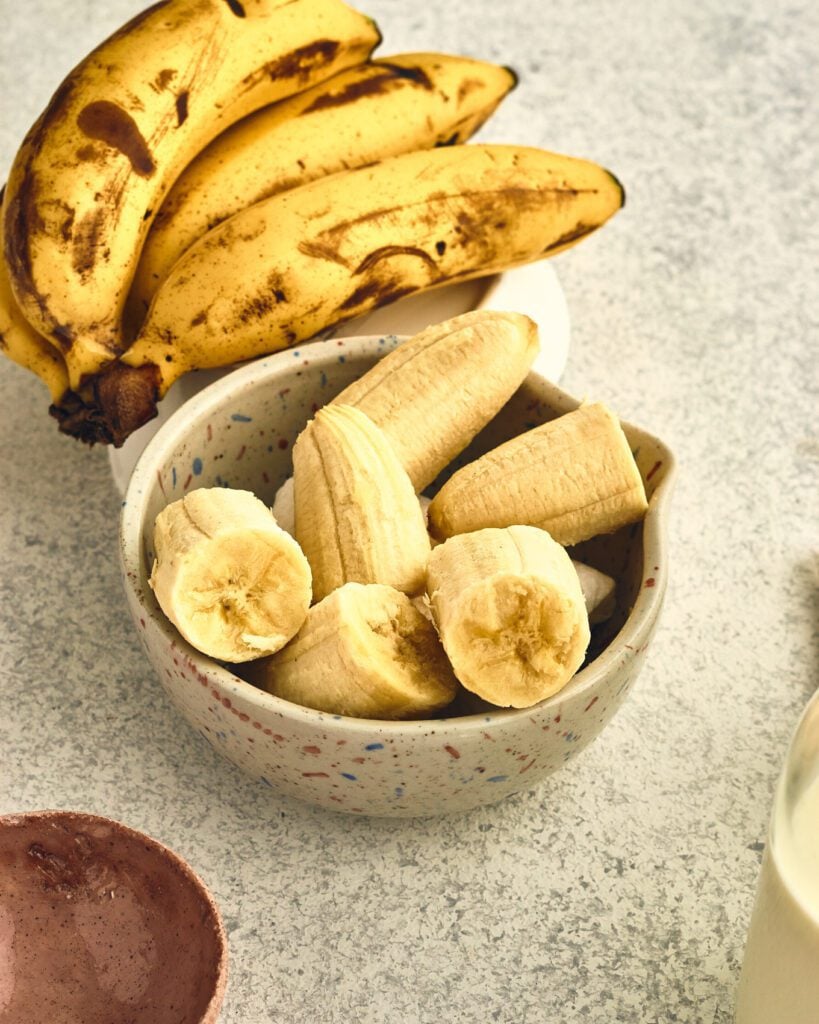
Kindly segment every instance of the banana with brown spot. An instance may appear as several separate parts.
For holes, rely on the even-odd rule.
[[[143,247],[128,302],[127,321],[138,328],[159,285],[184,251],[206,232],[240,210],[280,192],[328,174],[369,164],[399,153],[466,141],[486,120],[517,81],[510,69],[486,62],[438,53],[407,53],[379,59],[343,71],[313,87],[252,114],[216,138],[180,175],[155,217]]]
[[[339,0],[249,0],[241,4],[215,0],[162,0],[132,20],[98,46],[68,75],[24,140],[10,172],[3,232],[13,291],[28,321],[63,353],[73,390],[122,351],[121,316],[144,237],[162,200],[182,168],[222,130],[262,106],[292,94],[365,59],[381,39],[374,23]]]
[[[509,145],[465,144],[397,155],[370,166],[329,175],[246,208],[206,234],[181,257],[159,289],[138,338],[111,371],[110,380],[90,380],[81,397],[87,411],[84,430],[75,420],[74,432],[86,440],[120,443],[155,412],[155,405],[174,381],[190,369],[223,366],[284,348],[408,294],[504,270],[564,251],[605,223],[623,205],[624,191],[612,174],[594,163],[533,148]]]

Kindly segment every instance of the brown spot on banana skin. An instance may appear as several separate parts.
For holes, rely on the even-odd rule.
[[[87,104],[80,112],[77,119],[78,128],[89,138],[101,141],[118,150],[128,159],[134,172],[142,177],[151,177],[157,168],[145,141],[136,123],[129,113],[117,104],[107,100],[98,100]]]
[[[109,212],[103,207],[99,206],[87,212],[81,219],[74,230],[72,236],[72,266],[75,272],[81,277],[86,277],[96,265],[103,229]]]
[[[166,89],[177,75],[176,69],[161,69],[154,81],[149,84],[153,90],[158,93]]]
[[[74,333],[70,327],[66,325],[55,325],[51,331],[51,336],[57,343],[60,348],[63,352],[68,352],[71,348],[75,339]]]
[[[460,83],[457,94],[457,100],[459,104],[463,102],[466,97],[474,91],[483,89],[483,83],[480,79],[474,78],[467,78]]]
[[[396,77],[411,80],[425,89],[431,91],[435,88],[429,77],[423,69],[419,67],[408,67],[396,64],[383,60],[378,60],[378,66],[388,68]]]
[[[297,244],[298,251],[303,254],[313,258],[325,260],[336,263],[346,268],[348,265],[347,261],[342,257],[334,246],[312,241],[302,241]]]
[[[335,92],[330,92],[320,95],[307,107],[302,111],[301,116],[318,111],[346,105],[363,97],[387,93],[403,76],[396,75],[391,68],[371,75],[367,78],[352,82]]]
[[[234,15],[238,17],[243,18],[247,15],[242,4],[239,0],[225,0],[229,8]]]
[[[177,127],[181,126],[184,123],[188,116],[188,102],[189,94],[187,90],[178,95],[175,102],[177,118]]]
[[[352,274],[357,275],[368,272],[380,261],[398,255],[409,255],[419,257],[436,271],[437,267],[434,259],[423,249],[411,246],[386,245],[369,252],[354,270]]]
[[[277,79],[286,79],[291,78],[304,83],[308,79],[312,71],[332,62],[336,56],[340,46],[339,41],[327,39],[319,39],[297,48],[277,59],[266,63],[243,79],[241,92],[250,91],[266,78]]]
[[[339,305],[339,310],[347,311],[361,307],[370,309],[387,304],[415,292],[416,288],[397,285],[393,282],[384,282],[377,280],[371,280],[353,291],[350,296]]]
[[[59,226],[59,233],[62,240],[66,243],[70,243],[76,213],[75,209],[64,202],[60,202],[59,204],[65,215]]]
[[[104,160],[104,148],[93,143],[89,143],[84,145],[76,150],[76,156],[79,161],[86,162],[95,162]]]
[[[246,324],[256,319],[262,319],[277,305],[287,301],[286,295],[281,286],[281,280],[275,272],[269,275],[266,284],[266,290],[262,293],[257,295],[243,306],[237,314],[237,319],[241,322]]]
[[[44,229],[44,223],[38,209],[37,200],[39,188],[39,183],[35,173],[30,169],[25,172],[16,192],[10,195],[5,212],[5,255],[10,275],[19,290],[31,296],[38,305],[43,306],[43,300],[33,282],[31,274],[31,257],[30,242],[33,236]]]

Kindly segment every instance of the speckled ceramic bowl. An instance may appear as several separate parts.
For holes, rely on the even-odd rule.
[[[223,1000],[227,974],[227,943],[218,910],[201,880],[181,858],[159,842],[110,819],[72,811],[42,811],[0,816],[0,1020],[7,1024],[28,1024],[37,1021],[107,1024],[113,1020],[141,1024],[215,1024]]]
[[[333,810],[385,816],[412,816],[450,813],[493,802],[533,785],[571,760],[600,733],[627,695],[643,663],[660,611],[667,578],[665,535],[674,458],[665,445],[640,429],[625,425],[651,500],[645,522],[580,546],[572,554],[617,577],[617,611],[608,622],[596,628],[586,665],[559,694],[526,710],[450,708],[445,718],[408,722],[382,722],[329,715],[272,697],[190,647],[161,613],[147,582],[152,561],[151,538],[155,515],[167,503],[200,486],[229,485],[252,490],[268,503],[291,471],[291,446],[313,412],[400,342],[390,335],[320,341],[270,356],[233,371],[195,396],[162,427],[138,460],[125,499],[121,522],[121,555],[127,597],[141,640],[165,690],[184,718],[226,758],[271,788]],[[458,465],[527,428],[577,407],[578,402],[539,376],[531,373],[522,387],[458,461]]]

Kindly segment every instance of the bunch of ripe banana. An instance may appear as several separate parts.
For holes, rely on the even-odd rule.
[[[161,607],[191,645],[216,658],[250,664],[245,676],[279,697],[330,713],[386,719],[415,718],[437,713],[451,703],[461,688],[493,705],[528,707],[561,690],[583,663],[590,638],[590,624],[611,612],[611,579],[571,559],[566,547],[640,520],[648,507],[643,482],[619,422],[603,404],[588,404],[515,437],[454,472],[428,503],[428,525],[419,495],[498,412],[523,381],[539,349],[535,324],[521,314],[477,311],[434,325],[402,344],[315,413],[293,445],[293,481],[277,493],[272,512],[250,492],[202,488],[169,505],[157,516],[151,584]]]
[[[224,366],[288,346],[404,295],[495,272],[560,252],[602,225],[623,203],[623,190],[611,173],[586,161],[522,146],[465,144],[516,83],[512,71],[494,64],[431,52],[372,59],[381,35],[372,20],[338,0],[162,0],[103,42],[69,74],[24,140],[10,172],[2,209],[3,255],[0,261],[0,349],[46,381],[60,429],[85,441],[119,444],[156,413],[156,404],[175,380],[190,369]]]

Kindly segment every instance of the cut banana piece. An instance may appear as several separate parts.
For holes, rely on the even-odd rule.
[[[277,491],[274,497],[272,510],[274,517],[279,525],[290,534],[295,537],[295,513],[294,490],[294,480],[292,476],[287,478]],[[426,525],[428,509],[431,499],[424,495],[418,495],[418,501]]]
[[[484,528],[526,524],[545,528],[559,544],[570,546],[597,535],[609,533],[642,518],[648,508],[643,482],[619,421],[604,404],[588,404],[511,439],[455,473],[434,497],[429,510],[430,531],[439,539]]]
[[[251,667],[250,678],[269,692],[287,700],[328,713],[376,719],[403,719],[424,717],[447,706],[454,697],[458,686],[434,627],[404,594],[386,585],[347,583],[312,607],[297,637],[280,652]]]
[[[586,606],[590,625],[596,625],[610,618],[614,611],[616,603],[616,581],[611,577],[597,569],[584,563],[572,560],[573,565],[577,573]]]
[[[295,538],[295,512],[294,489],[294,480],[292,476],[287,478],[279,488],[274,496],[272,511],[274,517],[279,526]]]
[[[486,529],[453,537],[433,550],[429,559],[427,589],[435,621],[445,649],[458,679],[464,687],[494,705],[527,708],[561,690],[582,664],[590,637],[588,619],[578,575],[566,551],[544,531],[531,526],[513,526],[503,529]]]
[[[190,644],[208,656],[230,662],[245,662],[277,651],[297,632],[305,618],[311,599],[311,567],[295,540],[277,525],[273,515],[260,499],[248,491],[220,488],[201,488],[164,508],[156,518],[154,534],[155,560],[149,582],[163,611]]]
[[[428,327],[391,352],[337,396],[333,402],[356,406],[381,428],[390,439],[417,492],[422,490],[453,460],[501,408],[523,381],[539,350],[538,326],[529,318],[517,313],[475,310]]]
[[[344,405],[328,405],[319,410],[297,439],[293,449],[295,534],[312,568],[314,598],[318,601],[346,582],[387,584],[410,595],[422,591],[430,545],[422,511],[408,476],[398,460],[389,440],[361,410]]]

